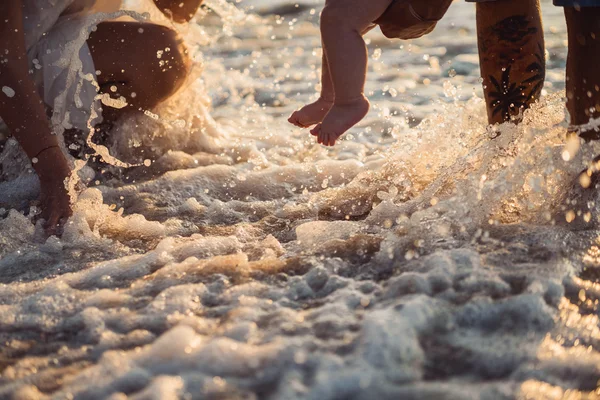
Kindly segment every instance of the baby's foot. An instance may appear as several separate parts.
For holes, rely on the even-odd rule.
[[[338,138],[364,118],[368,112],[370,105],[367,99],[364,96],[351,102],[340,104],[334,104],[324,119],[322,123],[316,126],[310,133],[318,137],[318,143],[328,146],[333,146]]]
[[[294,112],[290,117],[288,121],[294,125],[303,128],[307,128],[323,121],[323,120],[333,105],[333,101],[328,101],[320,97],[318,100],[313,103],[307,105],[298,111]]]

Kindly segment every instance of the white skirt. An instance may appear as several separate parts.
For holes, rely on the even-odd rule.
[[[46,105],[53,110],[52,123],[54,128],[59,130],[72,128],[86,130],[101,121],[100,106],[97,96],[96,70],[87,43],[90,32],[97,24],[129,13],[126,12],[96,12],[97,3],[103,3],[93,0],[25,0],[25,32],[28,45],[28,57],[35,82]],[[101,11],[111,11],[118,10],[119,1],[112,1],[113,10],[104,4]]]

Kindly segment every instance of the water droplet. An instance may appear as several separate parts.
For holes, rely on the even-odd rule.
[[[591,183],[591,180],[590,176],[586,173],[582,173],[579,178],[580,185],[585,189],[590,187]]]
[[[372,60],[379,60],[381,58],[382,52],[381,48],[378,48],[374,50],[372,58],[374,59]]]
[[[12,88],[7,86],[3,86],[2,88],[2,92],[8,97],[10,98],[14,97],[16,93],[15,92]]]

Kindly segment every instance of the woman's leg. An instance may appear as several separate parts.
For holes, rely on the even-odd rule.
[[[98,82],[102,93],[106,93],[115,98],[124,97],[129,105],[122,109],[103,107],[103,116],[106,121],[116,120],[123,112],[151,109],[174,94],[184,82],[190,67],[190,59],[180,37],[172,30],[163,26],[153,24],[132,22],[106,22],[98,25],[97,30],[90,36],[88,43],[98,74]]]
[[[488,114],[488,119],[490,124],[507,122],[516,117],[539,98],[545,80],[545,54],[544,41],[539,0],[505,0],[493,2],[477,3],[477,23],[480,63]]]

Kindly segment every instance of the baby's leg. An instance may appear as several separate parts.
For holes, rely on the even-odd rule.
[[[325,48],[323,47],[322,67],[321,86],[321,96],[314,102],[305,106],[298,111],[294,112],[288,120],[291,123],[302,128],[306,128],[322,122],[325,117],[332,107],[335,97],[335,95]],[[362,36],[375,27],[377,25],[373,24],[362,32]]]
[[[325,49],[323,49],[321,83],[321,96],[314,102],[305,106],[298,111],[294,112],[288,120],[292,124],[302,128],[306,128],[314,125],[320,123],[332,107],[335,96],[326,54]]]
[[[311,132],[318,137],[318,142],[331,147],[340,136],[357,123],[367,114],[370,105],[364,95],[368,56],[362,34],[372,26],[374,21],[380,17],[391,4],[391,0],[328,0],[321,16],[321,31],[324,47],[327,57],[335,94],[334,105],[321,124]]]

